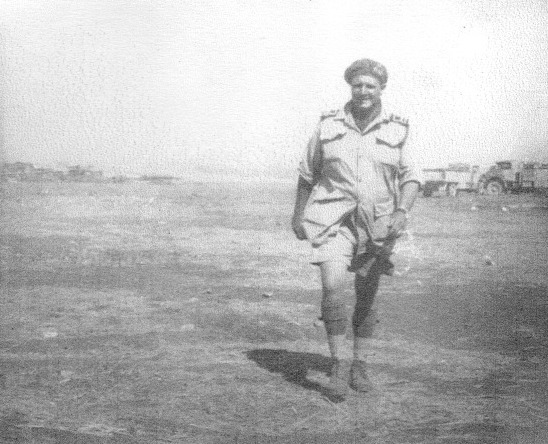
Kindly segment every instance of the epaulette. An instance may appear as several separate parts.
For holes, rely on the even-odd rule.
[[[394,114],[391,114],[390,117],[390,121],[398,123],[404,126],[409,126],[408,119],[406,118],[401,117]]]
[[[321,115],[321,120],[323,120],[327,118],[336,116],[338,112],[338,110],[334,109],[336,110],[332,110],[325,112],[324,111]]]

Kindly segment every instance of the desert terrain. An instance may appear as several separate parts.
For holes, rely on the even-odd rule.
[[[535,195],[474,196],[418,198],[408,229],[395,254],[396,276],[383,278],[377,303],[381,321],[372,342],[371,375],[376,391],[365,395],[354,394],[343,401],[330,399],[323,390],[331,363],[319,317],[320,283],[317,269],[308,264],[308,246],[294,238],[289,227],[295,186],[286,182],[179,181],[174,184],[1,183],[0,224],[0,443],[204,443],[548,443],[548,197]],[[352,305],[352,281],[349,275],[348,304]]]

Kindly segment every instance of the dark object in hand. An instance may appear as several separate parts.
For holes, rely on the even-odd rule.
[[[363,277],[367,277],[371,269],[375,268],[378,273],[390,276],[394,274],[395,267],[391,260],[389,259],[390,253],[386,252],[384,248],[379,248],[374,251],[366,253],[358,256],[354,258],[349,268],[349,271],[354,272]]]

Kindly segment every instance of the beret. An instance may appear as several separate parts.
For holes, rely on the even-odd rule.
[[[387,83],[388,74],[385,66],[373,60],[369,59],[361,59],[354,62],[345,70],[344,78],[349,85],[353,77],[357,75],[369,75],[374,77],[378,79],[383,86]]]

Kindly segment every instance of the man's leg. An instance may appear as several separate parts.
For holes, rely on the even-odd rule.
[[[329,386],[329,390],[336,396],[344,396],[348,388],[350,364],[352,355],[349,349],[346,338],[346,327],[348,322],[348,318],[344,293],[345,284],[347,281],[347,264],[343,261],[328,261],[320,264],[321,277],[322,281],[322,295],[321,312],[327,336],[328,343],[331,355],[334,360]]]
[[[380,278],[382,271],[381,264],[374,264],[369,270],[365,276],[358,274],[355,275],[356,304],[353,317],[354,347],[354,360],[351,373],[351,387],[358,391],[363,392],[370,391],[372,387],[367,375],[366,364],[368,355],[370,352],[370,338],[372,337],[377,320],[376,311],[373,307],[378,289]]]

